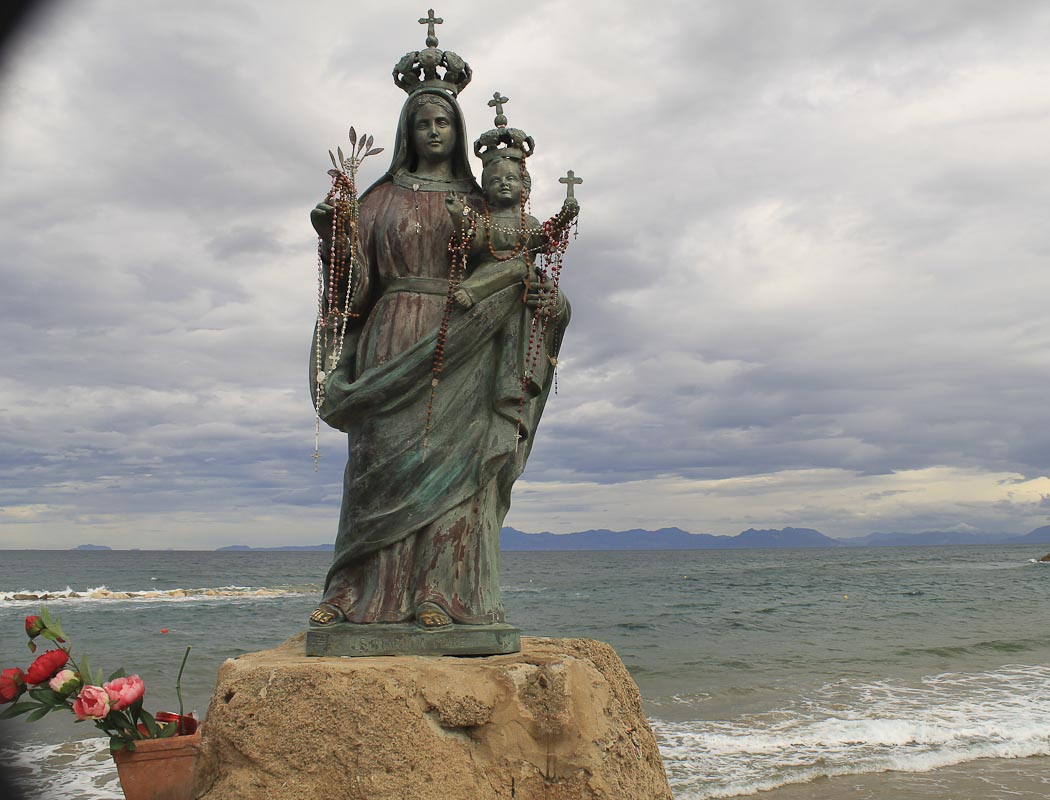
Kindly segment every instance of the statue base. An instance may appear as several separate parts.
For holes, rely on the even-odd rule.
[[[368,624],[341,623],[307,630],[306,635],[305,654],[314,657],[349,657],[415,655],[439,655],[460,656],[512,654],[521,651],[520,630],[508,624],[474,625],[456,625],[430,630],[424,629],[413,623],[393,624],[372,623]]]
[[[199,800],[303,800],[310,797],[361,800],[672,800],[655,738],[643,714],[640,693],[612,647],[596,640],[523,638],[521,653],[469,658],[435,657],[316,658],[304,655],[305,635],[299,635],[275,649],[243,655],[222,664],[205,723],[193,797]]]

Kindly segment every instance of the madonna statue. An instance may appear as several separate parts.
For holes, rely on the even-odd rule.
[[[510,503],[512,485],[524,469],[550,387],[552,369],[569,315],[569,304],[552,289],[549,277],[531,266],[527,279],[494,291],[466,308],[447,304],[457,236],[449,204],[480,210],[485,203],[471,170],[462,113],[455,97],[470,79],[470,68],[454,53],[438,50],[432,23],[426,50],[406,55],[395,70],[395,82],[409,93],[400,115],[390,168],[359,200],[359,265],[354,267],[349,321],[338,363],[322,377],[321,420],[349,435],[349,449],[334,558],[321,600],[310,616],[310,634],[339,629],[361,633],[375,623],[396,624],[414,636],[505,623],[499,588],[499,533]],[[548,321],[537,369],[522,381],[536,305],[547,309]],[[310,213],[326,258],[339,251],[332,243],[332,205],[324,201]],[[440,343],[440,381],[433,369]],[[311,357],[311,386],[315,388],[316,364]]]

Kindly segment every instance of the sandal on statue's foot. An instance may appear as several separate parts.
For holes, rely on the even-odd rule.
[[[340,623],[347,621],[343,611],[339,608],[329,603],[321,602],[310,615],[309,620],[310,627],[323,627]]]
[[[452,618],[439,606],[433,603],[427,602],[422,604],[417,608],[416,615],[416,621],[419,626],[429,630],[451,626],[453,622]]]

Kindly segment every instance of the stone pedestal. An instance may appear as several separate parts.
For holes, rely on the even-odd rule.
[[[599,800],[670,800],[671,795],[654,738],[643,715],[638,690],[611,646],[593,640],[523,638],[521,653],[473,658],[409,656],[358,658],[306,658],[303,634],[276,648],[226,661],[221,670],[205,724],[196,790],[199,800],[302,800],[306,798],[339,798],[343,800]]]
[[[309,629],[306,633],[305,653],[309,656],[447,655],[468,656],[517,653],[520,649],[520,630],[506,623],[483,625],[454,625],[432,630],[424,630],[414,623],[400,624],[356,624],[344,623]]]

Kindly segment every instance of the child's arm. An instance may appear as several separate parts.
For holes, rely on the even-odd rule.
[[[501,290],[524,281],[528,275],[528,268],[523,258],[516,258],[506,261],[491,261],[478,266],[470,276],[463,280],[454,296],[456,303],[463,308],[468,308]]]
[[[466,219],[466,205],[463,199],[450,190],[445,197],[445,204],[451,219],[455,236],[458,242],[466,232],[468,236],[473,223],[469,218],[465,224],[464,220]]]
[[[552,218],[547,223],[550,227],[550,231],[553,238],[557,239],[577,217],[580,209],[579,204],[575,197],[567,197],[557,215]]]

